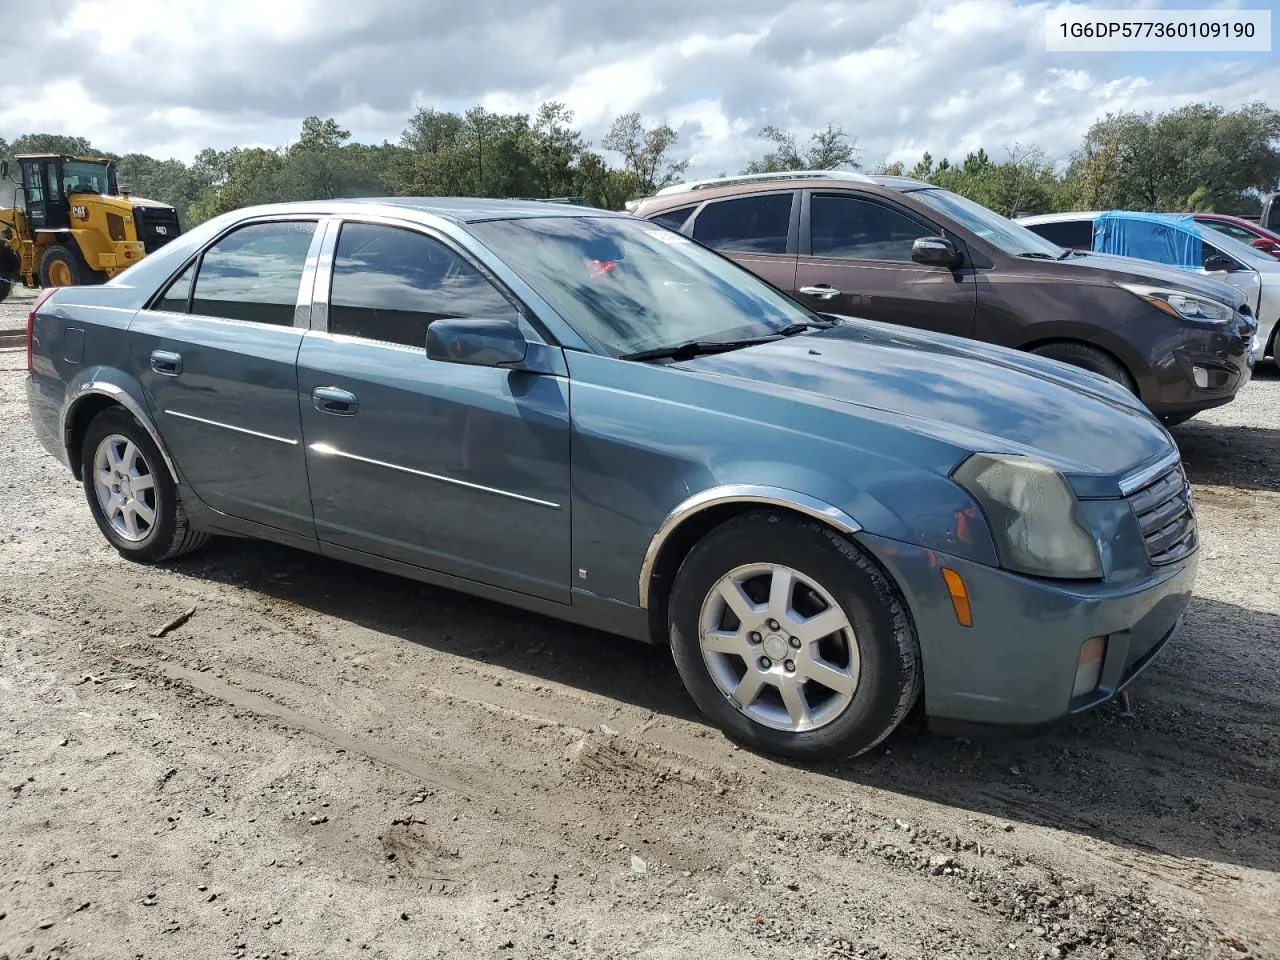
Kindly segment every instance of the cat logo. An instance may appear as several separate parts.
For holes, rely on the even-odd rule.
[[[86,206],[82,205],[75,205],[71,207],[71,212],[73,217],[80,220],[89,220],[89,215]]]

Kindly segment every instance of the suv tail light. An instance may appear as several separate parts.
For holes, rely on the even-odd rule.
[[[37,296],[33,302],[27,318],[27,366],[28,372],[33,372],[34,338],[34,329],[37,313],[42,304],[59,288],[44,288]]]

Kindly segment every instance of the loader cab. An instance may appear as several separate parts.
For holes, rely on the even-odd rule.
[[[104,159],[49,155],[25,155],[17,158],[28,221],[32,231],[69,229],[76,194],[89,194],[117,196],[119,192],[113,163]]]

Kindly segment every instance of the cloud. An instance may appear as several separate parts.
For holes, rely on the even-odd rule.
[[[190,158],[203,146],[280,145],[296,136],[302,116],[334,116],[363,141],[396,140],[415,105],[459,110],[480,102],[493,109],[531,111],[546,98],[566,101],[589,139],[598,143],[614,115],[632,110],[674,123],[693,176],[739,169],[764,149],[755,136],[766,122],[806,135],[832,121],[856,136],[864,163],[958,155],[982,145],[996,157],[1015,142],[1040,144],[1053,157],[1066,159],[1090,123],[1110,110],[1166,110],[1195,99],[1231,106],[1280,93],[1280,65],[1272,56],[1067,54],[1045,51],[1045,4],[1012,0],[674,0],[566,2],[562,0],[359,0],[218,0],[45,0],[40,17],[23,17],[20,47],[9,49],[9,69],[0,75],[0,137],[38,131],[82,134],[102,148]]]

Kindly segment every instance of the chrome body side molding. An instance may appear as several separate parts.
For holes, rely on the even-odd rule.
[[[688,498],[669,513],[653,536],[646,551],[639,578],[639,607],[647,610],[651,582],[655,566],[664,545],[674,531],[689,518],[708,508],[733,503],[746,503],[780,507],[802,513],[821,521],[846,534],[852,534],[862,530],[861,525],[842,510],[808,495],[783,488],[742,484],[736,484],[710,488]]]
[[[393,470],[427,479],[557,510],[562,507],[559,503],[543,500],[506,490],[477,484],[446,476],[423,471],[397,464],[357,455],[342,451],[329,444],[317,442],[309,445],[308,449],[314,454],[322,456],[332,456]]]
[[[180,483],[178,472],[155,425],[141,404],[123,388],[114,383],[98,380],[93,380],[83,384],[68,396],[64,405],[62,419],[65,445],[69,436],[72,421],[76,409],[85,398],[91,395],[99,395],[108,397],[125,409],[142,425],[158,448],[174,483]]]
[[[167,415],[259,438],[296,446],[299,441],[292,438],[282,437],[192,415],[168,409],[163,411]]]

